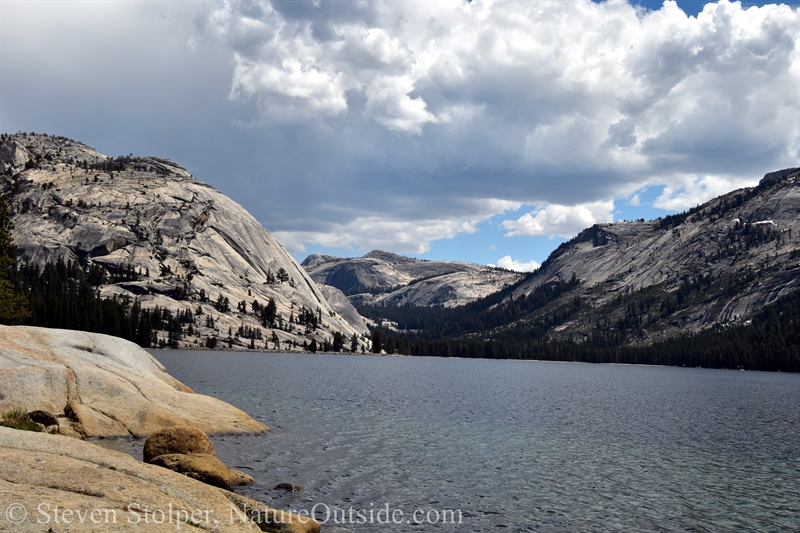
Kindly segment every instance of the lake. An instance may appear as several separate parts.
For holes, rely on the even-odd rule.
[[[171,374],[196,390],[234,404],[273,429],[264,435],[213,438],[219,457],[228,465],[251,474],[258,483],[239,491],[278,508],[315,511],[327,531],[534,531],[538,532],[679,531],[800,531],[800,375],[701,369],[462,359],[188,351],[152,351]],[[301,484],[306,491],[290,494],[272,488],[283,481]]]

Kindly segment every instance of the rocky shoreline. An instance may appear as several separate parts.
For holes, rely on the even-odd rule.
[[[163,428],[181,424],[190,425],[210,434],[229,433],[256,433],[267,431],[267,427],[240,410],[214,398],[198,394],[168,374],[159,362],[136,344],[111,336],[84,332],[21,326],[0,326],[0,411],[14,408],[49,411],[57,416],[61,433],[76,433],[84,438],[144,436]]]
[[[155,358],[131,342],[101,334],[18,326],[0,326],[0,412],[42,412],[53,418],[42,418],[55,434],[0,427],[0,511],[0,531],[65,531],[132,530],[173,531],[191,526],[212,532],[273,531],[299,533],[318,532],[321,526],[311,518],[269,508],[263,504],[231,492],[232,487],[253,482],[247,475],[227,468],[217,458],[205,434],[259,434],[269,429],[238,409],[219,400],[196,393],[169,375]],[[93,438],[146,437],[161,445],[151,445],[149,464],[82,439]]]

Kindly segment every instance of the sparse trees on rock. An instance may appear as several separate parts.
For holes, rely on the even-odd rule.
[[[285,269],[281,266],[278,271],[276,276],[277,278],[281,283],[286,282],[289,280],[289,276]]]

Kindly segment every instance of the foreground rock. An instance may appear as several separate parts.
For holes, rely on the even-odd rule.
[[[159,456],[169,454],[204,454],[216,456],[215,448],[204,432],[189,426],[178,425],[157,431],[148,436],[143,448],[143,461],[148,462]]]
[[[294,483],[288,482],[280,483],[273,488],[276,490],[281,490],[294,493],[298,492],[302,492],[305,490],[303,486]]]
[[[206,433],[260,433],[269,428],[234,407],[214,398],[197,394],[167,373],[162,365],[148,353],[131,342],[101,334],[20,326],[0,326],[0,411],[16,408],[47,411],[58,415],[61,433],[75,432],[84,437],[113,437],[144,436],[164,428],[177,425],[189,425]]]
[[[0,518],[0,529],[20,533],[52,531],[68,531],[74,533],[101,531],[159,531],[196,530],[230,533],[268,531],[292,533],[314,533],[320,530],[319,524],[309,518],[271,509],[256,501],[210,486],[163,468],[138,462],[130,456],[99,447],[91,443],[61,436],[0,428],[0,509],[7,510]],[[261,527],[254,522],[260,519]]]
[[[229,469],[230,474],[231,478],[231,482],[234,487],[241,486],[247,486],[251,485],[255,483],[255,479],[251,476],[245,473],[238,470],[233,469]]]
[[[163,467],[210,485],[231,491],[233,486],[230,469],[212,454],[180,454],[176,453],[158,456],[147,462],[153,465]]]
[[[33,421],[42,425],[45,427],[58,426],[59,424],[56,416],[46,411],[40,410],[35,410],[28,413],[29,416]]]
[[[254,483],[253,478],[241,472],[229,469],[226,465],[216,458],[216,453],[213,445],[204,432],[188,426],[174,426],[153,433],[147,439],[143,448],[143,460],[150,464],[163,467],[188,476],[208,484],[228,490],[235,486],[248,485]]]

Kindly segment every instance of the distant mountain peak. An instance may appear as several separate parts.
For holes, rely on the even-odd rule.
[[[800,174],[800,168],[795,167],[767,173],[760,181],[759,184],[760,185],[767,182],[780,180],[786,178],[793,177],[791,176]]]
[[[308,267],[312,267],[327,263],[345,261],[346,259],[341,257],[328,255],[316,254],[310,254],[301,264],[304,268]]]
[[[379,250],[374,250],[369,252],[362,257],[372,259],[378,259],[392,264],[403,263],[416,262],[421,260],[393,253]]]
[[[355,305],[441,305],[447,307],[463,305],[498,291],[504,287],[520,280],[523,274],[487,266],[460,262],[420,260],[378,250],[374,250],[359,258],[342,258],[316,255],[310,256],[303,262],[303,266],[317,283],[335,287],[344,292]]]

